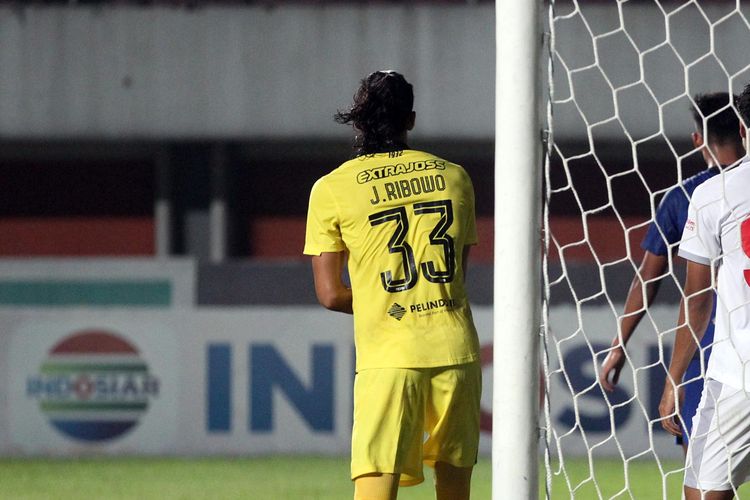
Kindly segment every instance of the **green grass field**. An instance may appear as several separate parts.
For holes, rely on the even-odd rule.
[[[76,460],[0,459],[0,499],[185,499],[336,500],[351,498],[353,489],[348,477],[348,461],[343,458],[298,457],[185,459],[110,458]],[[553,478],[552,498],[632,498],[643,500],[663,498],[662,484],[666,485],[668,499],[680,499],[681,473],[668,473],[665,484],[654,462],[633,462],[628,469],[629,494],[625,489],[625,476],[622,463],[612,460],[596,460],[592,476],[585,460],[570,460],[564,464],[574,491],[572,495],[562,474]],[[472,497],[476,499],[491,499],[491,473],[489,459],[481,459],[475,470]],[[399,500],[425,500],[434,498],[431,486],[431,473],[427,470],[428,478],[422,485],[400,489]],[[664,465],[668,471],[678,471],[680,462],[669,462]]]

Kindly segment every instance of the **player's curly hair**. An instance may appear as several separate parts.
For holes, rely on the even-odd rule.
[[[404,149],[406,145],[400,142],[403,133],[407,128],[414,101],[413,87],[402,75],[394,71],[377,71],[364,78],[355,95],[352,107],[347,111],[338,111],[334,116],[335,121],[342,124],[352,124],[357,131],[354,146],[356,153],[360,155]]]

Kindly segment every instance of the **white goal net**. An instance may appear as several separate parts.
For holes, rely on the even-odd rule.
[[[627,293],[644,255],[641,242],[665,193],[706,166],[690,135],[696,130],[691,112],[698,94],[725,92],[737,95],[750,80],[750,3],[737,0],[660,0],[551,1],[546,12],[546,54],[549,66],[544,225],[546,249],[544,257],[543,368],[547,399],[541,419],[544,460],[542,495],[552,498],[680,498],[683,472],[683,451],[661,427],[658,410],[678,318],[684,263],[669,253],[667,269],[659,276],[661,287],[652,305],[638,309],[645,313],[627,346],[625,366],[614,392],[605,391],[598,379],[600,368],[620,327]]]

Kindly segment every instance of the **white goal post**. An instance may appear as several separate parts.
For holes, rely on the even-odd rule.
[[[541,154],[539,110],[541,86],[538,73],[541,44],[539,33],[539,1],[497,0],[496,5],[496,66],[494,290],[492,487],[494,500],[536,498],[538,487],[538,374],[541,291],[540,243],[541,209]]]
[[[676,498],[681,490],[685,462],[682,448],[662,428],[658,409],[677,325],[684,263],[673,258],[677,242],[657,228],[666,247],[666,271],[649,282],[662,281],[656,301],[626,316],[644,315],[625,349],[625,363],[616,385],[599,381],[601,367],[615,339],[623,340],[625,299],[645,253],[640,244],[666,193],[706,167],[705,150],[691,133],[707,136],[708,119],[736,106],[731,104],[701,117],[697,102],[739,93],[750,80],[750,3],[730,0],[496,0],[496,36],[495,183],[492,484],[494,499],[538,499],[541,484],[548,498]],[[544,406],[539,403],[540,369],[546,396]],[[649,484],[638,485],[646,473]],[[539,478],[542,462],[546,481]]]

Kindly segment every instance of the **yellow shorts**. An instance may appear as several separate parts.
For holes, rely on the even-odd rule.
[[[418,484],[424,480],[422,463],[432,467],[438,461],[459,467],[469,467],[475,465],[478,453],[481,385],[481,365],[477,362],[446,367],[407,369],[399,368],[367,369],[357,373],[354,386],[354,422],[353,426],[351,476],[353,480],[364,474],[377,472],[399,474],[402,487]]]

